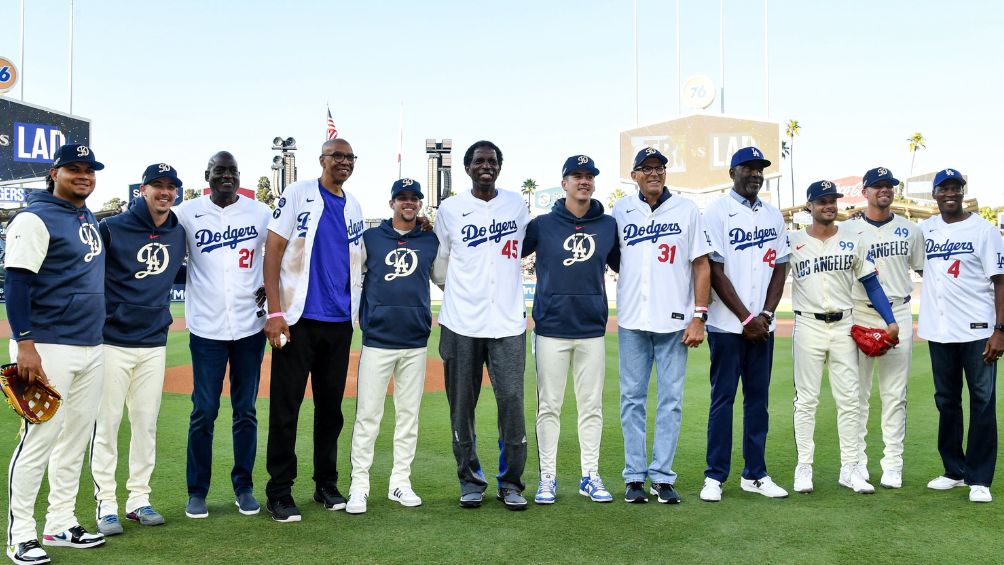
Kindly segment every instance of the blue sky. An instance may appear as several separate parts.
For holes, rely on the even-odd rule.
[[[453,138],[457,163],[471,141],[493,139],[505,153],[499,186],[515,189],[528,177],[544,188],[559,184],[561,164],[569,154],[590,154],[599,165],[598,194],[603,198],[617,186],[618,132],[635,126],[633,21],[631,0],[482,3],[452,1],[290,2],[75,0],[73,112],[92,121],[92,146],[107,168],[100,173],[93,206],[124,193],[149,163],[165,161],[177,167],[187,187],[203,187],[202,173],[209,155],[224,148],[237,155],[245,187],[270,174],[272,137],[297,137],[300,179],[318,175],[316,156],[324,135],[325,103],[329,103],[340,133],[361,157],[347,188],[360,198],[367,216],[384,216],[391,184],[396,179],[400,107],[404,106],[404,174],[425,181],[425,138]],[[795,185],[799,195],[814,180],[860,174],[872,166],[887,166],[904,179],[911,163],[905,138],[922,131],[929,145],[916,156],[916,174],[952,166],[969,175],[973,193],[985,204],[1004,204],[994,178],[1004,120],[998,104],[1004,88],[997,39],[1004,9],[995,2],[856,1],[769,1],[770,120],[798,119],[804,128],[795,142]],[[24,101],[67,111],[68,0],[26,0]],[[677,118],[674,1],[639,0],[640,124]],[[726,1],[726,113],[746,117],[765,118],[762,0]],[[719,2],[681,0],[682,77],[703,73],[719,81]],[[0,54],[18,60],[18,0],[0,0]],[[464,186],[468,180],[458,166],[454,185]]]

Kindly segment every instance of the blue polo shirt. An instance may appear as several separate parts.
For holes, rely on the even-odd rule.
[[[351,321],[350,268],[347,229],[344,215],[346,200],[333,194],[322,186],[319,191],[324,201],[324,209],[318,222],[312,248],[308,286],[302,317],[318,321],[335,322]]]

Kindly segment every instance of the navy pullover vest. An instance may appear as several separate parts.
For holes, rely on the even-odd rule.
[[[186,248],[185,231],[172,211],[161,227],[155,227],[145,199],[135,198],[125,213],[105,219],[98,227],[107,252],[105,288],[106,308],[104,343],[125,347],[157,347],[165,345],[172,318],[169,308],[170,291],[184,260]]]
[[[38,343],[89,346],[101,344],[104,315],[104,278],[105,256],[95,217],[87,207],[78,208],[46,191],[35,191],[28,196],[28,205],[25,211],[33,213],[43,221],[49,234],[49,242],[46,256],[31,287],[31,321],[34,341]]]
[[[528,224],[523,250],[524,257],[535,250],[537,283],[532,313],[535,325],[534,332],[538,335],[557,338],[576,339],[599,337],[605,334],[608,311],[604,277],[605,265],[609,264],[616,270],[619,266],[619,249],[616,220],[603,212],[603,204],[592,199],[589,211],[580,219],[564,208],[565,199],[559,199],[548,214],[535,218]]]
[[[426,347],[431,330],[430,274],[433,262],[438,252],[439,242],[433,231],[422,232],[420,226],[402,236],[392,226],[391,220],[384,220],[379,226],[366,230],[362,235],[366,251],[366,273],[364,278],[359,317],[363,333],[362,344],[371,347],[389,349],[407,349]]]

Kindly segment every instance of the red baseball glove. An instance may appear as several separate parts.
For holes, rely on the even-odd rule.
[[[61,395],[52,387],[38,379],[29,385],[26,380],[18,376],[16,363],[0,366],[0,388],[7,402],[16,413],[32,424],[42,423],[51,419],[58,409],[62,401]]]
[[[888,350],[896,346],[899,342],[898,338],[891,338],[884,329],[874,328],[870,328],[858,325],[854,325],[851,329],[851,335],[861,351],[870,357],[876,357],[884,355]]]

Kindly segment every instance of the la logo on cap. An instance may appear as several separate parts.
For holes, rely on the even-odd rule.
[[[945,174],[948,176],[953,176],[957,173],[954,170],[950,169],[946,169]]]
[[[756,148],[752,148],[752,150],[751,150],[754,157],[761,157],[761,155]]]

